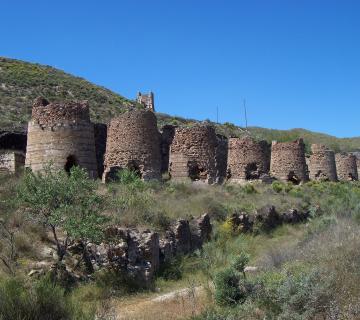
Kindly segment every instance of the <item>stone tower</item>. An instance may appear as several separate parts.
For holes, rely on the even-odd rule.
[[[227,172],[229,181],[236,182],[240,182],[250,180],[259,179],[261,175],[269,172],[270,164],[270,145],[265,141],[256,142],[252,137],[245,137],[241,138],[229,138],[228,163]]]
[[[296,184],[308,181],[308,175],[306,162],[305,155],[305,145],[302,139],[300,139],[293,142],[278,142],[274,141],[272,144],[271,155],[270,174],[277,179],[287,182],[292,182]]]
[[[208,125],[199,125],[194,127],[184,128],[176,128],[174,137],[170,149],[170,163],[169,165],[171,178],[176,180],[183,179],[190,179],[193,181],[199,181],[211,184],[215,183],[217,170],[216,165],[216,157],[217,139],[215,131],[213,127]]]
[[[339,153],[335,155],[336,160],[336,164],[338,179],[341,181],[353,181],[358,180],[358,176],[357,165],[356,156],[352,154],[344,153]]]
[[[116,171],[123,169],[128,169],[138,173],[142,180],[161,179],[161,154],[160,147],[161,139],[160,134],[157,128],[157,120],[155,114],[148,110],[136,110],[129,111],[116,118],[112,119],[108,128],[103,180],[104,182],[116,178]]]
[[[140,92],[138,92],[136,101],[144,106],[145,106],[145,108],[155,112],[154,97],[153,91],[147,94],[143,94]]]
[[[324,145],[318,144],[314,144],[311,146],[312,154],[309,160],[309,171],[310,179],[313,180],[337,181],[337,174],[335,158],[335,153]]]
[[[51,162],[54,169],[64,169],[68,172],[72,166],[77,165],[86,169],[90,177],[94,178],[98,177],[94,137],[94,125],[90,122],[89,109],[87,102],[51,103],[42,98],[37,98],[33,104],[32,113],[32,118],[28,125],[28,134],[26,154],[26,167],[30,168],[34,171],[40,171]]]

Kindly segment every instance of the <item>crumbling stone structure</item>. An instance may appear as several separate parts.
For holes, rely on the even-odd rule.
[[[16,173],[24,167],[25,163],[25,155],[24,153],[20,151],[10,150],[0,150],[0,174],[3,173]]]
[[[161,171],[163,173],[165,173],[169,171],[169,162],[170,146],[172,143],[175,133],[175,129],[176,127],[172,125],[166,125],[161,128],[161,156],[162,160]]]
[[[18,130],[20,131],[0,131],[0,149],[3,150],[15,150],[20,151],[24,153],[26,152],[27,136],[26,132],[22,131]]]
[[[170,175],[172,179],[177,180],[190,179],[193,181],[199,181],[211,184],[216,183],[216,175],[217,171],[216,166],[216,155],[217,139],[214,128],[208,125],[201,125],[187,128],[176,128],[174,138],[170,148]]]
[[[118,117],[111,120],[108,130],[103,179],[104,182],[115,178],[117,170],[128,169],[134,171],[144,180],[161,179],[161,163],[160,140],[160,134],[157,128],[157,120],[155,114],[148,110],[133,110],[125,113]]]
[[[318,144],[314,144],[311,146],[312,154],[309,160],[309,170],[310,180],[314,180],[337,181],[337,174],[335,158],[335,153],[324,145]]]
[[[54,169],[64,169],[69,172],[72,166],[77,165],[86,169],[90,177],[97,178],[98,176],[94,137],[94,125],[90,122],[89,109],[87,102],[51,103],[42,98],[39,98],[34,101],[32,112],[32,118],[28,125],[28,134],[26,156],[26,167],[30,168],[34,171],[40,171],[51,162]]]
[[[103,177],[102,176],[104,169],[104,161],[106,149],[107,131],[107,125],[105,124],[99,123],[95,123],[94,126],[95,149],[96,153],[97,165],[99,177]]]
[[[282,142],[282,143],[274,141],[272,144],[271,157],[270,174],[277,179],[287,182],[292,182],[296,184],[308,181],[308,175],[306,162],[305,157],[305,145],[302,139],[300,139],[293,142]]]
[[[147,109],[152,111],[155,112],[154,97],[153,91],[148,94],[143,94],[140,92],[138,92],[137,96],[136,101],[141,104]]]
[[[358,174],[356,156],[352,154],[344,153],[338,153],[335,157],[336,161],[336,165],[338,178],[341,181],[354,181],[358,180]]]
[[[261,176],[269,172],[270,162],[270,149],[269,144],[265,141],[258,142],[248,136],[247,137],[237,138],[230,138],[229,141],[228,157],[227,176],[230,182],[241,182],[249,180],[260,179]]]
[[[217,134],[217,138],[216,157],[216,171],[217,169],[216,178],[216,183],[220,184],[224,182],[226,178],[227,165],[228,159],[228,141],[227,137],[223,136],[224,135]]]

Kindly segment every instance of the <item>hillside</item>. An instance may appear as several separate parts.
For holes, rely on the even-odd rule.
[[[29,118],[32,102],[37,96],[41,95],[52,101],[76,100],[89,100],[92,120],[98,122],[106,122],[116,115],[136,106],[135,102],[125,98],[105,88],[93,84],[81,78],[66,73],[53,67],[0,57],[0,129],[20,128],[24,126]],[[259,139],[284,141],[288,141],[303,137],[307,146],[307,152],[311,143],[323,143],[338,151],[360,151],[360,137],[340,139],[329,135],[308,131],[303,129],[279,130],[251,127],[246,130]],[[165,124],[186,125],[192,125],[198,121],[158,113],[159,127]],[[246,134],[245,130],[230,123],[216,125],[218,133],[228,136],[240,136]]]

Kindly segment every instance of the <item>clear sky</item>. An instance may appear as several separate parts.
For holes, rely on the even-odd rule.
[[[360,1],[354,0],[236,0],[57,0],[0,0],[0,55],[54,66],[68,72],[109,88],[129,98],[134,98],[137,91],[154,91],[157,111],[201,120],[206,119],[216,120],[216,108],[219,107],[219,120],[244,125],[242,102],[246,97],[249,125],[281,129],[304,128],[340,136],[360,136]]]

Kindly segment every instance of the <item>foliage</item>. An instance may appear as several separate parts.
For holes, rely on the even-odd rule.
[[[72,167],[69,176],[66,172],[54,170],[49,166],[43,172],[35,173],[28,171],[24,176],[18,188],[18,196],[19,202],[27,211],[31,218],[48,227],[51,231],[57,245],[58,257],[60,262],[65,254],[70,240],[79,240],[84,242],[101,240],[102,230],[101,226],[106,222],[106,218],[100,214],[102,199],[96,192],[95,182],[89,179],[85,170],[78,167]],[[58,234],[60,228],[65,234],[65,240],[60,240]]]

